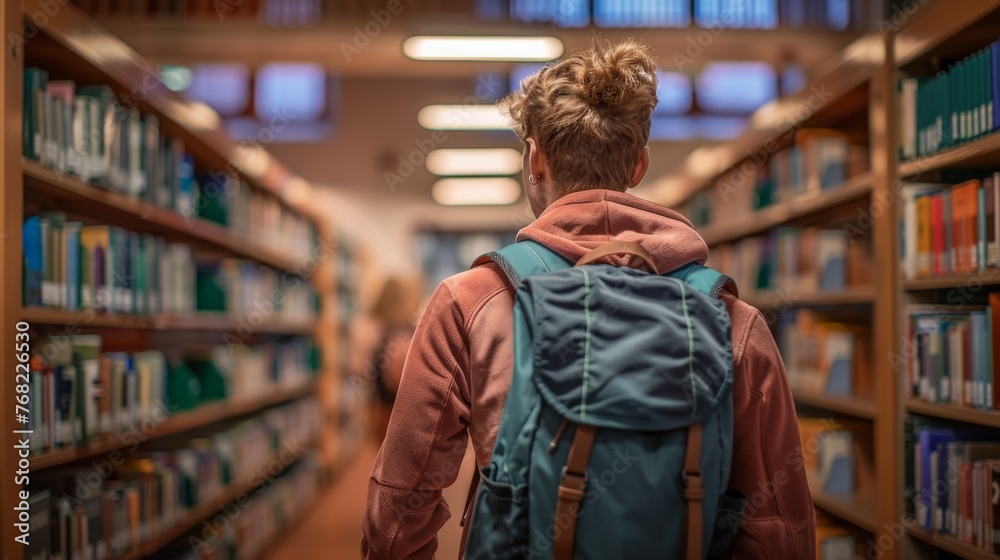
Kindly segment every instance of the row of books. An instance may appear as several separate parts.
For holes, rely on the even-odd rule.
[[[985,135],[1000,127],[1000,113],[996,106],[1000,99],[1000,42],[994,43],[956,62],[934,76],[925,78],[909,77],[900,80],[900,140],[901,158],[905,160],[927,156]]]
[[[202,173],[180,138],[163,136],[157,115],[143,114],[135,107],[127,107],[118,102],[112,89],[103,85],[79,85],[69,80],[49,80],[47,71],[39,68],[25,68],[24,76],[23,155],[58,171],[75,175],[86,181],[176,212],[186,218],[200,218],[229,228],[242,237],[303,259],[310,257],[314,249],[315,232],[311,222],[283,205],[275,196],[252,187],[235,172],[215,170]]]
[[[777,330],[780,350],[786,368],[789,382],[793,388],[818,393],[846,396],[854,395],[869,378],[871,332],[867,325],[853,324],[824,320],[820,315],[810,309],[795,309],[779,314]]]
[[[960,273],[969,273],[1000,265],[1000,192],[1000,173],[995,173],[983,180],[969,180],[957,185],[942,183],[909,183],[904,185],[901,191],[904,211],[901,226],[901,259],[905,277],[910,279]]]
[[[813,484],[826,494],[842,495],[854,493],[858,487],[856,447],[858,443],[854,433],[842,424],[830,418],[800,417],[798,422],[803,453],[804,467]]]
[[[306,322],[315,319],[318,303],[315,290],[310,282],[297,276],[280,272],[247,260],[231,258],[215,262],[198,263],[196,267],[196,285],[195,290],[196,310],[200,312],[221,312],[235,318],[245,319],[251,326],[271,320],[279,320],[293,322]]]
[[[319,462],[314,453],[309,453],[268,485],[229,523],[213,524],[209,529],[199,528],[192,534],[159,552],[156,557],[166,560],[245,559],[259,558],[261,553],[283,532],[289,530],[291,526],[316,498],[319,491]],[[221,509],[233,511],[233,504]]]
[[[147,450],[127,448],[94,461],[89,468],[71,468],[37,474],[37,489],[31,495],[32,524],[39,526],[47,522],[48,534],[33,531],[27,558],[102,559],[121,557],[134,551],[144,543],[166,532],[185,514],[202,503],[217,499],[237,484],[266,484],[304,455],[317,434],[320,414],[316,398],[307,398],[268,410],[250,419],[227,426],[208,435],[155,443]],[[241,494],[243,508],[260,495],[258,489]]]
[[[106,225],[84,225],[80,222],[66,220],[66,214],[56,212],[27,217],[24,222],[22,239],[24,264],[23,305],[55,308],[72,311],[93,309],[102,312],[146,315],[161,314],[185,315],[196,312],[223,312],[237,318],[260,314],[260,320],[309,321],[316,315],[316,297],[311,284],[295,275],[283,273],[250,261],[234,259],[196,261],[187,245],[166,242],[162,239]]]
[[[906,358],[911,395],[929,402],[943,403],[987,410],[999,409],[1000,395],[995,381],[1000,361],[995,354],[1000,333],[1000,293],[989,294],[989,306],[965,306],[916,304],[906,307],[907,337],[903,353]]]
[[[203,404],[225,400],[240,401],[257,398],[275,389],[305,386],[314,377],[319,361],[315,346],[307,339],[293,339],[268,343],[253,347],[240,344],[221,346],[202,351],[192,351],[168,359],[163,352],[153,350],[131,353],[102,351],[101,335],[50,336],[36,346],[30,362],[29,426],[34,432],[31,442],[33,452],[38,453],[85,444],[98,436],[124,437],[138,429],[153,429],[171,415],[194,409]]]
[[[976,547],[1000,554],[1000,501],[995,490],[1000,484],[1000,445],[994,435],[967,431],[927,422],[912,417],[908,422],[908,438],[910,447],[909,488],[911,494],[914,519],[925,529],[949,535]]]
[[[792,294],[813,293],[823,291],[837,291],[853,286],[870,285],[871,254],[869,245],[863,240],[851,243],[843,229],[830,229],[781,227],[771,230],[767,235],[744,238],[734,243],[715,247],[710,256],[709,265],[733,277],[742,292],[749,293],[759,290],[782,290]]]
[[[84,225],[81,221],[68,221],[65,213],[51,212],[25,218],[22,231],[23,277],[23,305],[28,306],[53,307],[70,311],[89,309],[115,313],[156,314],[160,313],[181,315],[194,312],[195,263],[190,249],[186,244],[171,243],[148,234],[142,234],[107,225]]]
[[[759,157],[752,153],[750,158],[721,177],[713,189],[704,190],[693,197],[685,209],[685,214],[698,226],[710,226],[715,218],[723,220],[734,215],[740,215],[752,210],[761,210],[774,204],[787,202],[842,186],[850,178],[868,171],[868,146],[853,143],[847,134],[831,129],[802,129],[796,132],[795,143],[779,151],[777,145],[764,147]]]

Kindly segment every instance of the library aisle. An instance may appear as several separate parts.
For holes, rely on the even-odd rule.
[[[699,542],[712,558],[827,560],[1000,560],[1000,0],[167,0],[4,0],[0,5],[0,135],[0,501],[0,557],[7,560],[270,560],[427,557],[438,524],[436,557],[578,559],[682,557]]]

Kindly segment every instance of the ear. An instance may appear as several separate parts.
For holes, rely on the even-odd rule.
[[[642,150],[639,160],[634,171],[633,176],[628,188],[632,188],[639,184],[648,170],[650,161],[649,151],[649,147],[645,146]]]
[[[534,139],[528,138],[526,142],[528,146],[528,173],[531,175],[542,175],[544,178],[549,176],[546,159],[538,147]]]

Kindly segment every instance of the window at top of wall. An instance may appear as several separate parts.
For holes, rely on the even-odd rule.
[[[590,21],[590,0],[510,0],[510,18],[516,21],[553,23],[559,27],[586,27]],[[477,5],[477,12],[491,14],[495,13],[498,17],[492,19],[498,19],[502,11],[499,7],[501,2],[485,0],[478,0]],[[485,4],[494,4],[494,7],[486,7]]]
[[[519,91],[523,80],[540,71],[546,65],[539,63],[531,63],[527,64],[520,64],[513,67],[510,73],[509,82],[509,87],[510,91]]]
[[[257,118],[263,121],[276,116],[295,122],[309,122],[317,120],[325,114],[327,106],[327,76],[324,68],[316,64],[270,64],[261,67],[256,76],[255,93],[255,111]]]
[[[250,74],[245,65],[236,63],[208,63],[195,65],[192,69],[191,83],[185,92],[192,99],[203,102],[208,105],[223,117],[242,115],[248,107],[250,98],[249,93]]]
[[[693,99],[693,92],[690,78],[684,74],[673,72],[657,71],[658,86],[657,90],[658,102],[654,112],[657,115],[676,115],[688,113],[692,109]]]
[[[600,27],[658,27],[669,28],[686,27],[690,25],[691,19],[689,0],[648,0],[640,2],[623,2],[619,0],[593,0],[593,16],[594,24]]]
[[[750,62],[719,62],[707,64],[696,80],[696,94],[699,106],[706,112],[729,114],[748,114],[777,97],[777,78],[774,69],[766,63]]]
[[[777,27],[778,19],[777,0],[698,0],[695,4],[695,19],[697,24],[702,27],[742,28],[757,29],[771,29]]]

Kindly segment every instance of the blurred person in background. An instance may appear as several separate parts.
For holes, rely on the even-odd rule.
[[[370,367],[374,386],[374,410],[373,435],[380,446],[384,438],[399,386],[407,354],[422,304],[421,300],[422,282],[418,277],[397,275],[389,278],[384,285],[373,309],[373,314],[379,324],[381,332],[380,340],[373,354]]]

